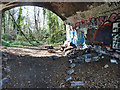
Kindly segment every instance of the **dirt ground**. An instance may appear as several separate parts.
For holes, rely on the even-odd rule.
[[[6,65],[10,67],[10,72],[8,73],[9,77],[9,81],[5,83],[2,87],[5,88],[69,88],[67,87],[71,88],[70,83],[70,82],[65,80],[65,78],[67,75],[67,71],[70,70],[69,65],[70,67],[69,58],[68,57],[61,54],[59,53],[61,53],[58,49],[58,47],[55,47],[55,48],[58,53],[50,53],[43,47],[45,46],[32,47],[28,46],[30,47],[10,47],[6,49],[2,48],[1,51],[5,51],[9,54],[7,56],[9,59]],[[72,76],[72,80],[70,81],[83,81],[85,85],[78,88],[120,88],[120,61],[118,60],[117,59],[118,64],[114,64],[110,62],[110,58],[106,56],[105,57],[105,58],[100,60],[96,62],[84,63],[75,63],[76,65],[73,69],[76,71],[70,76]],[[55,59],[51,58],[51,56],[57,56],[60,58]],[[107,63],[108,67],[109,68],[104,68],[104,67]]]

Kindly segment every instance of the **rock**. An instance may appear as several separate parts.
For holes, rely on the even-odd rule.
[[[29,84],[32,82],[28,81],[28,85]]]
[[[2,54],[3,56],[7,56],[9,54],[5,51],[3,51]]]
[[[10,71],[10,69],[8,68],[3,68],[6,73],[9,73]]]
[[[72,68],[76,66],[77,65],[73,63],[73,64],[70,65],[70,68]]]
[[[113,63],[119,64],[118,63],[115,59],[111,59],[110,62]]]
[[[74,59],[70,59],[69,62],[72,63]]]
[[[68,81],[72,79],[72,77],[68,75],[68,76],[65,77],[65,80]]]
[[[74,69],[71,69],[68,71],[67,72],[69,75],[73,73],[74,73]]]
[[[67,55],[69,56],[67,57],[71,58],[75,58],[77,56],[72,53],[71,53]]]
[[[4,63],[5,62],[8,61],[8,58],[3,58]]]
[[[70,82],[72,87],[80,86],[84,86],[85,84],[81,81],[72,81]]]
[[[107,63],[104,67],[104,68],[108,68],[109,66]]]
[[[62,82],[60,85],[60,88],[64,88],[65,86],[64,82],[63,84]]]
[[[99,60],[99,56],[94,56],[93,58],[92,56],[92,61],[98,61]]]

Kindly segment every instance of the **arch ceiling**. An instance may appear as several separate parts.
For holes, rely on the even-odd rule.
[[[46,8],[52,11],[58,15],[64,22],[65,20],[65,23],[68,23],[72,25],[74,24],[74,21],[75,19],[79,21],[80,18],[86,18],[94,16],[95,17],[100,15],[104,15],[104,14],[108,15],[108,13],[104,13],[104,12],[109,11],[113,9],[116,9],[117,7],[117,10],[120,10],[119,5],[117,6],[110,6],[110,3],[100,2],[2,2],[0,5],[0,11],[3,11],[8,10],[15,7],[20,6],[27,6],[25,5],[32,6],[38,6]]]

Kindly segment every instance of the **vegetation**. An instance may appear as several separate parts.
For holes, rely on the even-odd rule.
[[[5,46],[26,46],[39,45],[43,43],[52,44],[57,45],[55,44],[60,44],[61,42],[65,40],[66,33],[65,31],[65,27],[64,23],[57,15],[50,11],[44,8],[36,7],[31,7],[24,6],[20,7],[14,8],[4,12],[2,15],[2,45]]]

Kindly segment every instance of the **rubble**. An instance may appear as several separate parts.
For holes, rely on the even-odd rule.
[[[72,63],[74,59],[70,59],[69,62]]]
[[[80,86],[84,86],[85,84],[81,81],[72,81],[70,82],[72,87]]]
[[[8,54],[6,51],[2,51],[2,55],[6,57]]]
[[[73,73],[74,73],[74,69],[69,69],[71,70],[67,71],[67,75],[68,73],[69,75]]]
[[[28,61],[28,58],[32,61],[26,64],[24,59],[23,57],[19,57],[22,59],[16,58],[19,60],[15,66],[18,67],[20,63],[20,65],[25,68],[29,64],[28,69],[30,69],[30,72],[33,72],[37,74],[33,74],[32,80],[34,79],[33,77],[37,78],[39,77],[39,73],[41,73],[41,76],[44,77],[45,83],[49,84],[49,82],[54,86],[52,87],[58,87],[62,88],[67,87],[78,87],[82,88],[80,86],[87,88],[96,88],[94,87],[101,88],[109,88],[119,87],[119,82],[116,81],[119,81],[119,69],[118,65],[115,65],[120,62],[119,61],[116,57],[112,59],[112,63],[111,61],[111,53],[101,49],[103,51],[107,54],[104,55],[103,53],[95,52],[95,51],[99,49],[100,51],[100,48],[95,48],[90,49],[88,48],[84,50],[73,49],[66,51],[66,52],[70,51],[71,52],[67,55],[71,57],[62,58],[61,62],[57,62],[58,59],[60,59],[59,57],[54,55],[47,58],[49,58],[48,61],[41,60],[45,58],[41,58],[38,61],[35,57],[34,59],[36,59],[35,63],[33,63],[33,59],[30,59],[32,58],[28,56],[26,61]],[[51,75],[52,77],[51,81],[53,81],[53,82],[48,81],[47,75]],[[28,81],[25,82],[28,83],[34,84],[36,82]],[[54,62],[50,59],[57,60]],[[34,64],[34,67],[30,67],[30,66]],[[6,65],[2,65],[6,68],[7,68]],[[13,77],[15,73],[14,73],[10,75],[13,75]],[[27,72],[26,73],[30,74],[31,73]],[[14,77],[16,81],[17,78]],[[25,72],[25,71],[20,70],[23,72]],[[45,63],[43,66],[43,62]],[[116,63],[116,64],[112,64],[113,63],[115,63]],[[39,80],[41,78],[40,76]],[[92,63],[87,63],[90,62]],[[21,69],[20,67],[19,70]],[[45,69],[40,69],[43,68]],[[16,72],[18,71],[13,71]],[[43,76],[46,75],[45,77]],[[23,77],[25,76],[20,76]],[[17,86],[15,83],[16,86],[17,88]],[[38,86],[33,86],[36,87]],[[5,58],[7,58],[6,56]],[[7,62],[6,60],[5,62]],[[14,82],[16,83],[18,82]],[[11,85],[10,83],[9,85]],[[117,57],[117,54],[116,55]],[[99,62],[96,62],[97,61]],[[72,80],[74,81],[71,81]],[[27,85],[26,86],[27,88]]]
[[[119,64],[118,63],[115,59],[111,59],[110,62],[113,63]]]
[[[3,58],[2,62],[3,61],[5,62],[8,61],[8,58]]]
[[[68,81],[72,79],[72,77],[68,75],[68,76],[65,77],[65,80]]]
[[[96,57],[92,57],[92,61],[98,61],[99,60],[99,56],[94,56]]]
[[[108,68],[109,66],[107,63],[104,67],[104,68]]]
[[[72,68],[76,66],[77,65],[73,63],[73,64],[70,65],[70,68]]]

